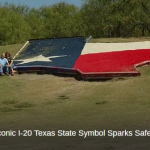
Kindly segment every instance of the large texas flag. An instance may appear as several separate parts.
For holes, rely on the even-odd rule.
[[[140,74],[136,67],[149,63],[150,59],[150,41],[141,42],[121,43],[86,43],[84,37],[73,37],[71,38],[45,39],[35,40],[30,40],[28,47],[24,50],[16,57],[15,62],[16,70],[32,69],[33,66],[35,71],[37,67],[43,69],[42,67],[49,68],[49,70],[55,68],[55,72],[64,72],[69,73],[73,72],[74,73],[78,73],[85,78],[92,78],[109,76],[109,77],[113,76],[130,75],[138,75]]]

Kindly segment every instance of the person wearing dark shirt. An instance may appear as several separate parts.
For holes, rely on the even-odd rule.
[[[13,60],[10,53],[6,52],[5,55],[5,57],[8,61],[8,67],[9,73],[12,75],[10,76],[14,76],[13,68],[14,68]]]

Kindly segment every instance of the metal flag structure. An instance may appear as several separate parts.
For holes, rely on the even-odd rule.
[[[45,39],[41,39],[29,40],[21,50],[17,54],[14,59],[15,65],[15,70],[19,72],[48,72],[54,74],[70,74],[80,78],[87,79],[91,79],[108,78],[124,76],[136,76],[141,75],[137,68],[138,67],[147,64],[149,64],[150,60],[150,41],[141,42],[121,43],[86,43],[86,39],[82,37],[71,37],[69,38],[61,38]]]

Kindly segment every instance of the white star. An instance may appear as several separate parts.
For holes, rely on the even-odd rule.
[[[28,63],[33,62],[37,62],[35,61],[42,62],[52,62],[52,60],[49,60],[53,58],[66,57],[67,55],[58,56],[44,57],[43,55],[39,55],[39,56],[28,59],[14,60],[15,61],[24,61],[20,63],[17,64],[21,64],[19,65]]]

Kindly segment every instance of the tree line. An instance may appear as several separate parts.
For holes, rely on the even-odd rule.
[[[39,8],[31,8],[25,5],[16,5],[8,3],[5,3],[5,5],[0,5],[0,45],[5,45],[10,44],[21,43],[29,39],[42,38],[63,37],[78,36],[82,36],[87,37],[91,35],[96,38],[107,37],[135,37],[150,36],[150,1],[146,0],[84,0],[83,4],[80,8],[74,5],[68,4],[64,2],[59,3],[49,6],[43,6]]]

